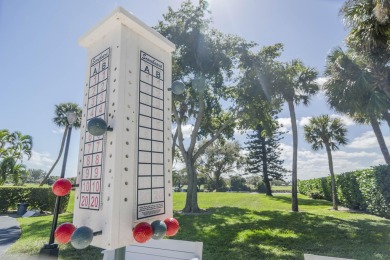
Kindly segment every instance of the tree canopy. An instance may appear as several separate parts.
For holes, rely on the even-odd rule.
[[[187,86],[183,95],[174,95],[172,104],[173,118],[176,129],[173,139],[174,148],[179,148],[186,166],[188,178],[188,186],[186,203],[184,211],[189,212],[195,212],[199,211],[197,200],[197,171],[195,167],[196,160],[205,152],[206,148],[219,138],[232,138],[238,111],[234,106],[228,107],[223,107],[223,101],[231,100],[235,96],[234,72],[237,68],[243,50],[254,45],[236,36],[223,34],[217,30],[210,28],[211,19],[208,17],[207,2],[201,0],[197,7],[190,1],[183,2],[180,9],[175,11],[170,7],[163,20],[154,28],[175,44],[177,49],[173,55],[173,80],[181,80]],[[188,146],[184,144],[183,129],[184,124],[190,124],[192,129]],[[206,140],[201,147],[196,147],[196,142],[202,139]]]

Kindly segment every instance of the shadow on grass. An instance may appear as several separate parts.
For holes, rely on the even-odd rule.
[[[387,259],[390,254],[389,241],[390,243],[390,221],[359,220],[349,221],[327,216],[323,216],[307,213],[296,213],[281,211],[255,211],[233,207],[223,207],[219,208],[210,208],[214,213],[210,215],[189,216],[181,215],[177,216],[180,223],[182,232],[179,232],[175,239],[179,239],[203,242],[204,250],[203,259],[303,259],[303,254],[308,253],[320,255],[358,259]]]
[[[327,200],[322,200],[303,198],[298,198],[298,205],[303,206],[301,205],[308,206],[325,206],[327,205],[332,206],[332,202],[326,201]],[[291,205],[291,195],[290,197],[282,195],[283,196],[274,195],[276,196],[268,197],[271,200],[277,201],[282,203]]]
[[[7,259],[24,259],[23,253],[31,259],[37,259],[39,251],[43,246],[49,242],[51,228],[53,216],[49,216],[28,218],[20,220],[22,231],[22,237],[11,247],[9,252],[7,252]],[[60,250],[59,253],[59,259],[73,259],[92,260],[101,259],[104,257],[101,253],[103,249],[90,246],[88,248],[81,250],[77,250],[69,243],[65,245],[59,245]],[[67,222],[72,222],[72,214],[59,214],[58,225]]]

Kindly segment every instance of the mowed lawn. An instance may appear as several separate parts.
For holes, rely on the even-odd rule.
[[[199,205],[206,213],[195,215],[186,215],[179,212],[183,207],[185,200],[185,193],[174,193],[174,215],[180,221],[181,229],[174,239],[203,242],[203,259],[303,259],[303,254],[308,253],[320,255],[358,259],[390,259],[390,221],[385,219],[362,213],[331,210],[331,203],[320,200],[314,200],[299,195],[300,213],[290,212],[291,206],[291,194],[277,194],[273,197],[267,197],[262,194],[236,193],[199,193]],[[8,259],[16,259],[22,255],[36,255],[43,244],[47,242],[50,231],[51,216],[19,219],[22,227],[22,236],[8,253]],[[101,249],[90,246],[84,250],[77,250],[68,245],[61,245],[60,254],[60,259],[102,259]],[[59,223],[72,220],[71,212],[60,216]]]

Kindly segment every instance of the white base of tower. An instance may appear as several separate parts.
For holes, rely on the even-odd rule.
[[[177,240],[169,239],[165,239],[161,240],[151,240],[144,244],[137,244],[126,247],[125,260],[144,260],[146,259],[151,260],[155,260],[182,259],[201,260],[202,258],[203,242],[194,242]],[[115,250],[105,250],[102,252],[104,255],[103,260],[111,260],[115,259]]]

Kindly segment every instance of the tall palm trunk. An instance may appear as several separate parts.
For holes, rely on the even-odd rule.
[[[294,212],[298,212],[298,206],[297,185],[297,163],[298,143],[298,139],[297,128],[295,110],[293,101],[291,100],[292,101],[287,101],[289,109],[291,120],[292,127],[293,141],[293,152],[292,173],[292,211]]]
[[[187,157],[185,160],[188,177],[188,186],[185,206],[183,210],[184,212],[195,213],[200,211],[198,204],[197,197],[197,174],[194,166],[194,162],[192,162],[191,157]]]
[[[329,169],[331,177],[332,189],[332,194],[333,208],[334,210],[338,210],[338,204],[337,206],[338,201],[338,198],[336,185],[336,181],[334,173],[332,156],[331,151],[330,145],[327,143],[325,143],[325,145],[328,157],[328,161]]]
[[[384,157],[386,164],[390,165],[390,157],[389,152],[382,134],[378,121],[372,116],[370,116],[370,122],[376,137],[382,153]]]
[[[49,171],[48,172],[44,178],[41,182],[39,186],[43,186],[47,181],[47,180],[57,164],[60,159],[62,155],[63,150],[65,145],[65,142],[68,130],[68,126],[65,127],[65,128],[63,137],[59,154],[56,160]]]

